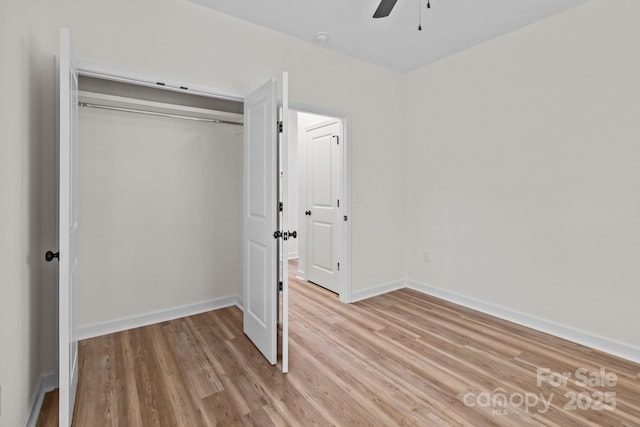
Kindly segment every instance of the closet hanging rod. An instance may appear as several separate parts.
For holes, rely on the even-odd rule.
[[[204,118],[177,114],[158,112],[139,109],[120,107],[110,106],[85,102],[78,102],[78,106],[101,109],[136,113],[150,115],[166,117],[208,122],[243,126],[243,123],[234,122],[225,120]]]

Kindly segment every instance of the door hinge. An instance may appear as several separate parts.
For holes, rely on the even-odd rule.
[[[337,266],[337,270],[340,271],[340,264],[338,261]]]
[[[344,215],[344,221],[347,221],[348,219],[347,215]]]
[[[283,289],[283,283],[284,282],[280,281],[278,283],[278,291],[282,291]]]
[[[278,123],[277,121],[278,131],[280,133],[284,132],[283,131],[283,121],[279,121]]]
[[[282,212],[283,210],[283,202],[279,202],[279,211]]]
[[[331,136],[336,139],[336,144],[339,145],[339,137],[340,136],[336,135]]]
[[[341,200],[337,199],[337,206],[339,209],[340,205],[340,201]]]

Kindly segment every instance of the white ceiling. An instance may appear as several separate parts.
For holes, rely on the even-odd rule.
[[[219,11],[312,43],[317,32],[327,32],[330,38],[324,47],[401,72],[407,72],[569,8],[587,0],[431,0],[431,9],[426,8],[427,0],[399,0],[389,17],[377,19],[371,18],[380,0],[190,0]],[[422,31],[418,31],[418,1],[422,2]]]

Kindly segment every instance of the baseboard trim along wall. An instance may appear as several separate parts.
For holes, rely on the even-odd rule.
[[[405,281],[394,281],[385,283],[372,287],[352,292],[350,301],[351,303],[366,299],[384,294],[407,287]]]
[[[58,378],[56,374],[52,372],[48,373],[43,373],[39,378],[34,389],[29,408],[30,408],[24,424],[27,427],[35,427],[37,423],[44,399],[46,393],[55,390],[58,386]]]
[[[598,350],[635,362],[640,364],[640,348],[636,347],[551,321],[526,314],[497,305],[458,294],[415,281],[408,280],[385,283],[369,288],[353,292],[351,302],[355,302],[404,288],[408,288],[456,304],[505,320],[568,340]]]
[[[236,295],[233,295],[185,305],[166,309],[144,313],[137,315],[113,320],[79,327],[78,330],[78,339],[82,340],[108,334],[113,333],[175,319],[235,305],[242,309],[242,298]]]
[[[400,280],[385,283],[372,287],[356,291],[352,293],[350,302],[355,302],[397,290],[407,288],[502,319],[543,332],[638,363],[640,363],[640,348],[593,334],[571,327],[516,311],[505,307],[486,302],[411,280]],[[150,312],[106,322],[80,327],[78,333],[78,339],[81,340],[183,317],[231,306],[236,306],[242,310],[243,302],[240,296],[234,295],[158,311]],[[34,406],[38,397],[34,393]],[[44,374],[48,379],[51,374]]]
[[[516,311],[497,305],[472,298],[414,281],[409,280],[404,283],[407,288],[435,297],[502,319],[543,332],[617,356],[640,364],[640,348],[586,332],[578,329]]]

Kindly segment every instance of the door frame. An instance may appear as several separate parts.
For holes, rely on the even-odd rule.
[[[151,76],[139,74],[126,70],[93,63],[72,58],[74,69],[79,77],[84,76],[125,83],[165,90],[184,93],[189,93],[194,95],[243,102],[245,101],[245,96],[229,91],[211,87],[196,84],[192,84],[183,80],[179,81],[171,78],[166,78],[159,76]],[[60,305],[58,300],[55,307],[56,319],[60,317]],[[56,368],[56,375],[60,375],[60,366],[58,361]],[[57,330],[56,334],[59,340],[60,332],[60,328],[56,328]],[[56,357],[59,358],[60,352],[59,347],[56,352]],[[186,90],[180,88],[186,85],[190,89]]]
[[[341,166],[341,174],[342,178],[340,194],[340,198],[343,202],[343,209],[342,214],[348,218],[342,223],[341,249],[342,256],[341,271],[338,288],[339,290],[339,300],[344,303],[348,303],[352,302],[352,228],[352,193],[351,189],[352,177],[351,115],[342,111],[299,103],[293,102],[289,102],[289,111],[326,116],[339,120],[342,133],[342,140],[343,148]],[[301,228],[301,219],[298,223],[298,228]]]

